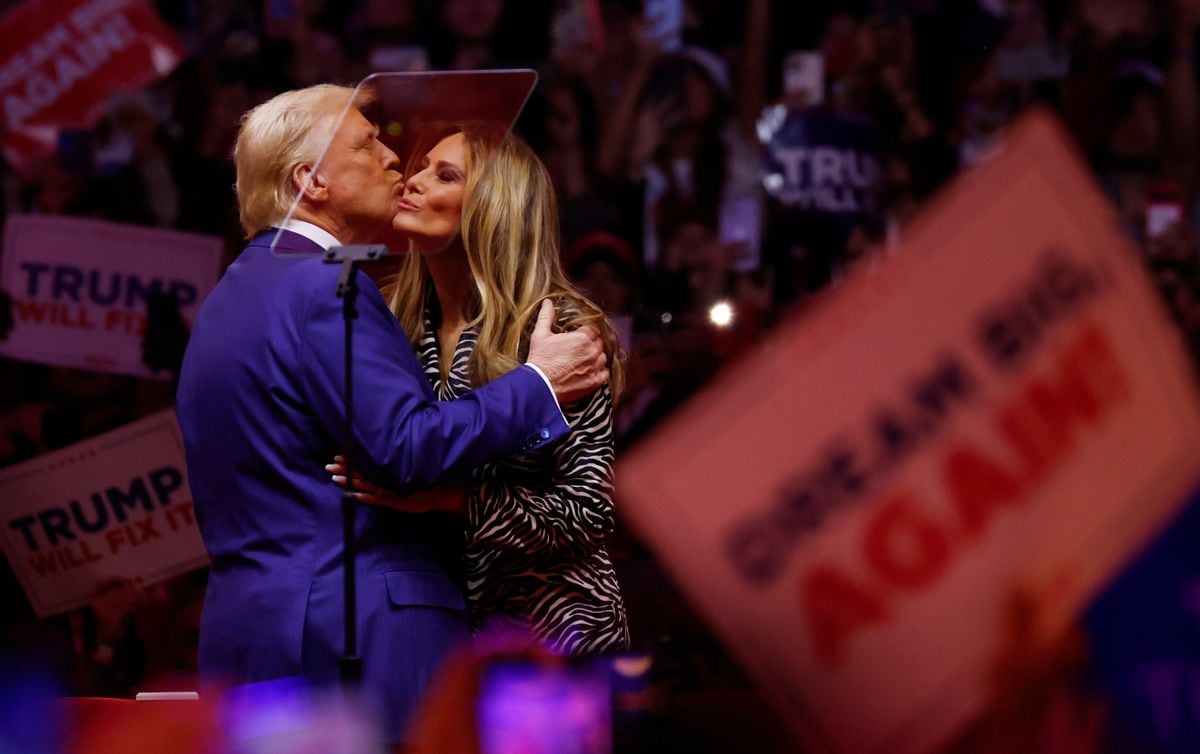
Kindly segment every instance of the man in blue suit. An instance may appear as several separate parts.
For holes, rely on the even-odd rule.
[[[569,431],[557,402],[575,400],[608,380],[603,356],[594,332],[550,333],[551,307],[546,304],[524,365],[455,402],[437,403],[404,335],[373,282],[360,271],[355,341],[354,447],[344,447],[344,347],[341,302],[334,294],[339,269],[313,258],[276,256],[270,247],[280,225],[279,252],[316,254],[329,246],[373,242],[395,214],[401,183],[396,155],[377,139],[378,131],[353,106],[339,127],[337,118],[354,95],[351,89],[325,85],[280,95],[246,114],[236,147],[238,207],[250,242],[201,307],[182,366],[177,405],[197,515],[212,566],[201,624],[200,663],[203,680],[240,684],[293,675],[319,683],[336,683],[343,640],[340,493],[323,467],[335,453],[348,452],[365,478],[390,489],[409,490],[430,484],[445,474],[552,442]],[[463,596],[456,579],[461,533],[448,513],[410,513],[360,505],[357,515],[358,632],[363,663],[363,691],[380,709],[395,741],[446,650],[466,636]],[[315,170],[318,153],[335,128],[329,148]],[[285,219],[296,193],[301,194],[293,219]]]

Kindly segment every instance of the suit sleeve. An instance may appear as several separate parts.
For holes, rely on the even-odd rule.
[[[566,409],[571,428],[570,434],[552,450],[554,471],[544,485],[534,486],[516,484],[500,479],[480,483],[468,493],[469,541],[470,546],[495,549],[515,549],[528,553],[542,553],[578,556],[603,546],[613,532],[615,521],[613,501],[613,405],[608,385]]]
[[[548,386],[535,371],[524,365],[453,402],[437,402],[408,341],[373,282],[361,271],[358,276],[360,291],[353,334],[353,380],[354,447],[347,449],[357,469],[370,480],[401,492],[428,485],[450,471],[463,471],[493,459],[513,455],[555,441],[569,429]],[[310,290],[307,310],[298,333],[301,366],[307,401],[329,432],[332,447],[344,448],[344,326],[341,299],[332,295],[334,275],[321,275],[319,290]]]

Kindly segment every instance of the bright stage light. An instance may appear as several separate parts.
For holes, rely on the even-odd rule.
[[[733,322],[733,308],[729,302],[725,301],[720,301],[713,305],[709,311],[709,318],[712,324],[718,327],[727,327]]]

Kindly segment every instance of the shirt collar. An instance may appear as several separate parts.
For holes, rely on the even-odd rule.
[[[291,218],[279,225],[281,229],[296,233],[310,240],[320,246],[325,250],[343,245],[337,238],[321,227],[307,221]]]

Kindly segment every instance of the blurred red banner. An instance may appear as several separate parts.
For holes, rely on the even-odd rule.
[[[115,92],[140,89],[175,68],[184,53],[176,34],[160,20],[147,0],[27,0],[0,19],[0,154],[19,168],[55,149],[59,129],[89,127],[99,119],[105,100]]]

